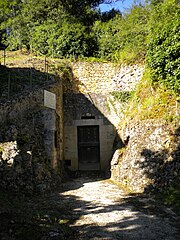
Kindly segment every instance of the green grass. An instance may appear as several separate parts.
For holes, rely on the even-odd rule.
[[[131,91],[125,91],[117,92],[119,91],[115,91],[111,92],[111,94],[115,99],[116,100],[119,102],[124,103],[128,102],[133,96],[134,92],[135,91],[129,92]]]
[[[165,189],[162,195],[161,196],[161,197],[166,205],[172,207],[176,212],[180,214],[180,184],[177,184],[177,185],[169,187],[170,188]]]
[[[141,81],[137,87],[126,107],[123,109],[124,117],[120,124],[121,126],[127,123],[133,119],[133,121],[143,120],[148,119],[162,119],[169,122],[179,119],[178,112],[179,107],[180,109],[180,105],[178,97],[172,90],[168,90],[159,85],[153,85],[150,79],[150,75],[147,69]]]

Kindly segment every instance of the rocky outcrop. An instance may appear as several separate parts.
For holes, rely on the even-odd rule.
[[[179,182],[180,178],[180,126],[178,123],[174,124],[168,124],[161,120],[145,120],[134,123],[133,122],[127,126],[123,127],[120,132],[121,137],[125,147],[121,151],[121,155],[116,151],[113,158],[114,158],[111,164],[111,176],[113,180],[118,181],[129,188],[132,192],[142,192],[149,189],[161,191],[163,189],[167,186],[170,186]]]
[[[38,192],[40,193],[48,191],[57,186],[57,182],[61,183],[61,171],[56,171],[61,168],[60,164],[55,172],[52,167],[51,160],[46,153],[44,139],[47,134],[44,130],[44,124],[42,120],[43,110],[42,110],[35,114],[33,119],[24,117],[19,124],[11,125],[7,125],[1,130],[0,155],[0,178],[1,180],[0,187],[4,189],[9,190],[16,192],[20,191],[26,194],[31,194],[34,192]]]
[[[43,192],[49,191],[59,184],[62,179],[62,165],[60,160],[62,160],[62,139],[62,131],[60,132],[60,127],[62,130],[62,120],[60,121],[60,116],[62,119],[62,88],[60,83],[56,81],[56,83],[25,93],[20,96],[5,102],[0,102],[0,125],[1,123],[0,135],[0,188],[7,189],[16,192],[20,191],[26,194],[31,194],[34,192],[42,193]],[[57,103],[56,110],[45,106],[44,99],[45,99],[44,90],[45,89],[56,95]]]

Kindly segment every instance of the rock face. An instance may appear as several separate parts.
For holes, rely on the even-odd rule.
[[[158,121],[152,120],[146,120],[132,123],[120,130],[120,135],[124,143],[124,147],[121,151],[121,154],[118,154],[119,149],[115,153],[113,157],[113,161],[111,163],[111,176],[113,180],[118,181],[129,188],[132,192],[141,192],[145,190],[152,189],[161,191],[165,186],[178,183],[180,179],[180,127],[179,123],[175,124],[168,124],[159,119]]]
[[[1,126],[0,133],[0,187],[6,189],[16,192],[20,191],[24,191],[25,194],[31,194],[35,191],[41,193],[46,191],[50,191],[50,189],[55,187],[62,180],[62,168],[61,164],[62,156],[62,144],[60,144],[60,140],[62,133],[60,135],[60,127],[62,130],[62,121],[59,120],[60,115],[62,119],[62,102],[60,98],[60,83],[55,83],[52,85],[46,86],[46,90],[56,93],[57,103],[56,110],[44,106],[44,89],[40,88],[10,100],[0,105],[0,122]]]

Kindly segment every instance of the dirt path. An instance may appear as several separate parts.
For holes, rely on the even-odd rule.
[[[180,234],[177,233],[180,229],[178,216],[174,213],[147,196],[141,195],[129,195],[108,180],[103,180],[85,177],[81,177],[62,184],[60,190],[47,195],[30,198],[20,199],[13,196],[7,200],[8,195],[0,195],[0,240],[91,240],[176,240],[180,239]]]
[[[65,216],[71,220],[70,227],[75,230],[74,239],[113,240],[173,240],[180,239],[180,235],[178,235],[178,217],[172,212],[157,204],[153,199],[141,196],[130,196],[116,186],[107,181],[97,181],[87,178],[79,178],[71,182],[63,185],[64,191],[60,194],[64,204],[69,206],[72,209],[71,216]]]

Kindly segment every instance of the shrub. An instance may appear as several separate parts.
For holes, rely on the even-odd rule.
[[[180,11],[180,7],[176,4],[175,0],[167,0],[162,3],[155,5],[152,10],[151,17],[149,24],[150,29],[149,40],[149,45],[147,53],[147,63],[151,70],[152,79],[154,83],[158,82],[163,85],[167,88],[176,91],[180,90],[180,33],[179,35],[180,29],[180,23],[179,19]]]
[[[31,34],[30,45],[31,51],[35,52],[40,55],[44,55],[48,54],[48,48],[49,48],[48,44],[48,40],[49,34],[52,28],[51,28],[52,26],[46,22],[46,23],[35,27],[35,28],[32,29]]]
[[[90,56],[96,46],[92,36],[87,33],[87,28],[80,23],[74,23],[64,22],[60,28],[50,36],[49,35],[48,43],[50,47],[54,46],[54,51],[58,57],[63,56],[67,57],[72,56]]]

